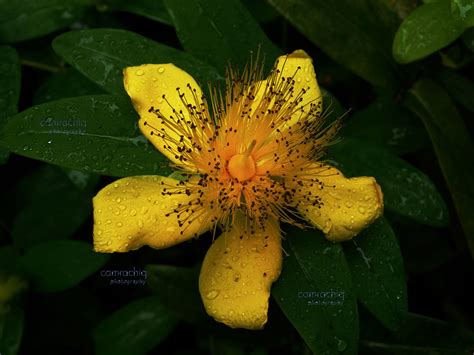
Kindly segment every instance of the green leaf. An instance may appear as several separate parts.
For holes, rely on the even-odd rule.
[[[44,81],[36,92],[33,99],[34,104],[36,105],[61,99],[65,98],[89,95],[104,94],[105,92],[95,84],[73,69],[69,69],[64,72],[53,74]]]
[[[474,52],[474,28],[469,28],[463,33],[462,38],[463,41],[467,48],[473,52]]]
[[[15,114],[18,110],[18,104],[20,92],[21,80],[21,72],[20,61],[17,53],[14,48],[7,46],[0,46],[0,76],[2,79],[2,85],[0,85],[0,128],[6,123],[7,118]]]
[[[17,52],[12,47],[6,46],[0,46],[0,76],[2,79],[2,83],[0,86],[0,129],[4,126],[9,117],[17,113],[21,82],[21,72],[20,61]],[[7,161],[9,154],[8,150],[0,146],[0,165]]]
[[[265,1],[242,0],[242,3],[248,10],[251,13],[255,20],[262,24],[267,23],[276,19],[279,17],[279,13],[269,4]]]
[[[456,20],[450,10],[450,5],[448,1],[440,1],[422,5],[410,14],[401,25],[396,34],[393,43],[393,55],[395,60],[400,63],[409,63],[418,60],[427,56],[448,45],[460,36],[465,29],[462,23]]]
[[[46,241],[69,238],[85,221],[90,215],[92,211],[92,193],[85,193],[74,186],[65,173],[56,168],[50,167],[46,167],[53,171],[49,174],[40,173],[26,178],[28,187],[35,187],[35,189],[29,189],[29,193],[34,197],[31,202],[25,205],[20,211],[13,222],[11,233],[12,238],[16,246],[22,248],[28,248]],[[31,181],[39,178],[39,181]]]
[[[344,354],[357,354],[358,322],[357,304],[352,287],[350,271],[340,244],[335,244],[326,240],[320,231],[308,230],[304,231],[293,229],[288,235],[287,242],[282,246],[289,255],[284,259],[282,273],[279,279],[272,288],[272,294],[284,313],[313,352],[319,354],[338,354],[344,351]]]
[[[343,244],[345,255],[351,271],[355,292],[360,302],[386,327],[393,330],[398,329],[407,311],[407,291],[402,258],[397,240],[391,227],[384,218],[380,218],[372,225],[364,230],[355,238],[348,242]]]
[[[74,169],[106,175],[117,176],[123,176],[153,174],[169,175],[168,160],[152,146],[140,132],[137,126],[137,115],[132,107],[128,98],[109,95],[99,95],[65,99],[48,103],[30,108],[13,117],[8,123],[4,130],[2,140],[10,150],[18,154],[55,164]]]
[[[92,249],[92,244],[80,241],[68,240],[54,240],[37,245],[27,250],[21,259],[21,263],[34,286],[38,291],[45,292],[52,292],[61,291],[75,286],[83,280],[97,271],[108,261],[110,255],[95,253]]]
[[[474,26],[474,2],[471,0],[450,0],[451,6],[451,11],[453,15],[457,20],[462,22],[465,28]]]
[[[465,76],[459,74],[454,71],[449,71],[447,70],[440,73],[439,77],[442,83],[452,98],[464,107],[471,112],[474,112],[474,83],[470,79]]]
[[[155,295],[137,300],[125,306],[100,322],[94,332],[94,337],[96,345],[96,354],[101,355],[122,355],[131,354],[131,355],[147,353],[166,338],[173,330],[177,324],[177,320],[174,314],[166,307],[161,302]]]
[[[20,256],[17,250],[13,246],[7,245],[9,246],[4,246],[0,247],[0,278],[5,275],[17,274],[19,271],[18,261]]]
[[[93,5],[93,0],[39,0],[33,1],[11,0],[0,0],[0,42],[10,43],[22,41],[39,37],[66,27],[81,18],[87,5]]]
[[[172,25],[172,21],[164,5],[162,0],[156,0],[152,1],[148,0],[136,0],[132,1],[126,0],[106,0],[100,5],[99,9],[105,11],[122,11],[131,13],[151,19],[167,25]]]
[[[474,208],[474,146],[468,130],[450,98],[442,88],[434,82],[428,79],[424,79],[415,83],[406,98],[406,105],[422,119],[429,134],[440,165],[448,186],[472,255],[474,255],[474,220],[471,215]]]
[[[372,145],[353,139],[347,139],[329,148],[329,156],[336,161],[336,166],[340,168],[346,176],[374,176],[381,186],[384,197],[385,208],[414,220],[420,223],[438,227],[445,226],[449,223],[449,217],[446,205],[433,183],[425,174],[406,162],[380,147]]]
[[[57,37],[53,42],[53,49],[69,63],[92,81],[96,83],[110,93],[125,94],[122,70],[127,67],[149,63],[172,63],[189,73],[204,86],[209,81],[217,81],[223,78],[214,68],[181,51],[153,41],[132,32],[113,29],[94,29],[69,32]]]
[[[474,332],[455,325],[443,321],[412,313],[408,313],[407,317],[398,331],[390,334],[382,330],[378,324],[369,325],[363,328],[364,332],[361,336],[361,354],[410,354],[443,355],[447,354],[452,355],[470,355],[474,349]]]
[[[429,138],[421,121],[418,117],[402,106],[386,99],[382,99],[375,102],[366,108],[345,119],[341,135],[357,139],[371,144],[383,146],[397,154],[404,154],[410,152],[414,152],[429,146]]]
[[[181,319],[193,322],[200,322],[207,318],[201,299],[198,288],[199,268],[189,269],[190,268],[162,265],[148,265],[146,268],[148,273],[147,278],[147,283],[157,296],[169,310],[173,311]]]
[[[12,307],[5,313],[0,313],[0,355],[16,355],[19,350],[23,333],[24,323],[24,314],[23,310],[17,307]]]
[[[165,0],[165,4],[173,20],[180,41],[185,49],[199,58],[211,64],[222,73],[229,63],[242,67],[250,61],[250,51],[256,51],[259,46],[262,53],[272,61],[282,53],[267,37],[258,24],[239,0],[228,0],[224,2],[217,0]]]
[[[337,2],[322,0],[269,0],[274,5],[296,28],[334,60],[348,68],[358,75],[374,85],[393,88],[397,87],[398,70],[392,58],[390,47],[386,44],[391,42],[392,36],[398,24],[398,17],[387,9],[381,2],[366,0],[353,1],[349,0],[341,0]]]

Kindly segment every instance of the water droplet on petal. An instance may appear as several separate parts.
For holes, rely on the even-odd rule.
[[[164,73],[165,69],[164,67],[160,67],[159,66],[158,71],[160,74]]]
[[[206,294],[206,298],[209,300],[214,300],[219,295],[219,291],[215,290],[213,290],[211,291]]]
[[[123,224],[121,222],[117,222],[116,224],[118,227],[122,227]]]
[[[362,206],[358,208],[358,210],[361,214],[365,214],[366,211],[364,207],[363,208]]]
[[[136,70],[135,73],[137,76],[143,76],[144,75],[144,71],[140,69],[138,70]]]

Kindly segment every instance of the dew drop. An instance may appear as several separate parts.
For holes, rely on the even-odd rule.
[[[358,210],[361,214],[365,214],[366,210],[365,208],[361,206],[361,207],[358,208]]]
[[[158,69],[158,73],[162,74],[163,72],[164,74],[165,68],[163,67],[159,67]]]
[[[137,224],[141,229],[144,225],[144,224],[142,220],[138,220]]]
[[[119,203],[122,201],[121,198],[116,198],[116,202]]]
[[[117,227],[122,227],[123,224],[120,222],[118,222],[116,223]]]
[[[112,221],[110,219],[106,221],[106,224],[111,224]]]
[[[136,70],[135,73],[137,76],[143,76],[144,75],[144,71],[140,69],[138,70]]]
[[[206,294],[206,298],[209,300],[213,300],[216,299],[219,294],[219,291],[215,290],[213,290],[211,291]]]
[[[353,206],[352,202],[348,201],[346,201],[345,205],[347,208],[351,208]]]
[[[130,215],[133,216],[135,216],[137,214],[137,210],[135,209],[131,209],[130,211]]]
[[[119,186],[119,184],[118,183],[114,183],[113,186],[114,188],[118,188]]]
[[[336,342],[336,348],[339,352],[343,352],[347,347],[347,343],[343,340],[338,338],[339,337],[334,337],[334,339]]]

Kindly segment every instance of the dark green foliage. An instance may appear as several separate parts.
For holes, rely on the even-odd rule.
[[[273,0],[265,1],[235,0],[70,0],[0,1],[0,355],[41,353],[54,354],[253,354],[473,354],[474,348],[472,294],[474,242],[474,118],[474,0]],[[121,254],[100,254],[93,251],[92,197],[115,177],[172,174],[169,161],[150,144],[137,128],[137,115],[123,87],[123,68],[150,63],[172,63],[191,74],[208,94],[208,82],[220,90],[225,87],[225,71],[228,65],[242,69],[259,52],[267,73],[276,57],[303,48],[312,58],[323,94],[324,114],[331,122],[344,115],[338,142],[328,148],[324,161],[339,168],[346,176],[374,176],[383,189],[385,214],[351,241],[335,244],[326,240],[321,232],[282,225],[284,258],[281,276],[273,286],[268,321],[263,331],[232,330],[216,322],[205,313],[198,289],[199,268],[212,239],[212,233],[170,249],[157,251],[147,247]]]

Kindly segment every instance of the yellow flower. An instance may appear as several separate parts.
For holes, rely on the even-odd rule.
[[[94,199],[94,247],[97,252],[125,252],[146,245],[158,249],[167,248],[211,230],[221,229],[222,233],[211,246],[203,262],[199,282],[200,293],[208,314],[231,327],[261,329],[267,320],[268,300],[271,286],[280,274],[282,259],[280,221],[300,225],[304,219],[325,233],[328,239],[335,242],[350,239],[381,215],[383,207],[382,191],[373,177],[345,178],[337,169],[318,161],[337,131],[337,124],[327,125],[321,115],[322,101],[311,58],[301,49],[278,59],[269,77],[263,81],[261,67],[252,63],[240,77],[229,69],[226,85],[226,96],[222,97],[214,91],[209,106],[200,88],[190,75],[171,64],[149,64],[125,68],[124,73],[124,86],[140,116],[139,125],[142,132],[160,152],[167,156],[185,179],[156,176],[144,176],[123,178],[103,188]]]

